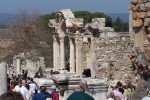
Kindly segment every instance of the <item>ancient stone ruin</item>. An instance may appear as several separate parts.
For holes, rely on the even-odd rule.
[[[140,76],[136,79],[138,80],[136,92],[132,94],[130,99],[128,100],[138,100],[147,94],[146,88],[150,86],[148,86],[149,79],[148,81],[149,65],[149,60],[150,62],[149,56],[150,48],[149,50],[150,44],[149,34],[150,30],[150,1],[148,0],[131,0],[131,3],[129,11],[130,15],[130,23],[134,41],[134,50],[130,56],[129,56],[131,60],[133,65],[135,66],[134,69],[134,71]]]
[[[142,36],[140,31],[148,30],[147,26],[140,27],[134,25],[134,20],[140,20],[144,21],[143,18],[134,19],[132,24],[131,24],[134,28],[136,34],[135,35],[134,42],[131,38],[131,34],[125,33],[117,33],[110,27],[105,27],[105,18],[96,18],[92,19],[92,22],[85,25],[83,23],[84,20],[81,18],[75,18],[74,14],[72,13],[70,9],[63,9],[57,12],[56,19],[50,19],[48,25],[52,29],[53,39],[53,68],[51,69],[45,67],[44,58],[42,57],[31,57],[31,54],[27,53],[22,53],[18,55],[14,56],[12,66],[14,66],[14,69],[9,68],[6,73],[11,73],[22,74],[22,70],[28,71],[28,77],[32,77],[39,86],[45,86],[48,88],[55,84],[59,91],[63,91],[61,100],[65,100],[70,94],[74,92],[74,89],[78,87],[79,82],[83,83],[86,92],[91,95],[97,100],[101,99],[102,100],[106,100],[106,95],[108,91],[109,86],[115,85],[118,80],[125,84],[129,81],[135,83],[136,79],[135,78],[135,72],[131,70],[130,66],[132,65],[131,60],[128,56],[130,54],[134,47],[139,47],[143,50],[145,50],[145,44],[144,45],[141,43],[145,43],[145,36],[148,41],[148,36],[146,32]],[[86,77],[84,71],[90,68],[90,75]],[[55,74],[51,75],[51,70],[56,71],[61,73]],[[136,39],[141,38],[140,42]],[[131,4],[135,6],[135,3]],[[66,48],[68,51],[70,52],[66,52]],[[141,30],[139,31],[136,30]],[[1,69],[4,70],[6,69]],[[4,77],[6,76],[1,76]]]
[[[118,35],[120,34],[114,32],[112,28],[108,27],[105,27],[105,18],[97,18],[93,19],[91,23],[89,23],[83,27],[83,19],[75,18],[73,13],[68,9],[64,9],[59,11],[58,16],[60,16],[56,19],[50,19],[49,24],[49,28],[50,26],[53,30],[53,34],[54,40],[53,44],[54,54],[53,58],[54,64],[54,70],[61,70],[66,68],[65,61],[64,42],[64,38],[67,37],[69,38],[69,42],[68,44],[70,48],[70,56],[69,60],[70,64],[69,68],[71,72],[76,72],[81,78],[83,70],[88,68],[91,69],[92,77],[95,77],[95,71],[99,69],[105,61],[105,65],[109,65],[110,62],[116,62],[120,59],[120,62],[122,57],[122,56],[128,53],[132,50],[133,44],[131,40],[130,39],[130,35]],[[113,52],[117,55],[115,56],[119,55],[119,52],[121,53],[120,57],[121,58],[115,59],[117,57],[111,55]],[[117,49],[116,53],[111,51],[112,48]],[[120,52],[119,50],[123,49]],[[123,66],[121,65],[116,65],[119,66]],[[105,59],[100,59],[103,58]]]
[[[140,56],[138,61],[137,62],[137,63],[141,63],[144,66],[149,66],[149,60],[150,60],[149,56],[150,48],[149,50],[150,43],[150,39],[149,35],[150,31],[150,17],[149,19],[150,15],[149,13],[150,11],[150,1],[148,0],[131,0],[131,6],[129,10],[132,16],[131,17],[131,23],[132,21],[131,25],[133,29],[134,37],[134,51],[135,49],[134,55],[138,56],[138,55]]]
[[[19,75],[23,74],[22,70],[23,71],[27,71],[28,72],[27,76],[30,77],[34,78],[35,77],[41,78],[44,77],[45,64],[44,59],[43,57],[30,57],[32,56],[28,53],[29,54],[21,53],[20,54],[13,57],[13,63],[11,67],[15,66],[14,68],[16,69],[13,70],[9,70],[10,69],[12,68],[9,68],[8,70],[9,72],[10,73],[14,73],[14,70],[15,70],[16,76]]]
[[[54,71],[59,71],[62,73],[57,75],[53,75],[52,80],[53,78],[54,82],[60,90],[65,90],[65,92],[63,96],[64,99],[68,97],[78,85],[78,83],[82,81],[82,82],[88,86],[86,90],[88,90],[86,92],[94,96],[95,99],[101,98],[102,100],[106,100],[105,94],[107,93],[108,89],[108,85],[109,80],[122,80],[124,84],[125,82],[134,78],[134,73],[130,71],[131,62],[127,55],[132,51],[133,46],[133,42],[130,37],[132,37],[128,34],[121,34],[114,32],[114,30],[110,27],[105,27],[105,18],[98,18],[92,19],[92,22],[87,24],[88,25],[83,25],[83,19],[79,18],[75,18],[73,13],[68,9],[63,9],[58,12],[56,19],[50,19],[48,24],[49,26],[53,31],[53,57]],[[65,58],[65,40],[66,36],[69,40],[67,44],[68,45],[69,45],[70,54],[69,55],[69,70],[67,70]],[[81,78],[85,69],[90,69],[91,71],[91,77],[93,78]],[[127,74],[123,77],[122,74]],[[99,79],[94,79],[94,78],[98,78]]]
[[[149,37],[150,28],[149,24],[150,26],[150,17],[149,19],[150,15],[150,1],[146,0],[131,0],[131,6],[129,10],[132,15],[131,18],[132,16],[132,24],[131,24],[133,28],[135,34],[134,35],[134,46],[136,47],[140,47],[140,48],[142,52],[146,50],[145,49],[144,45],[146,45],[148,41]]]

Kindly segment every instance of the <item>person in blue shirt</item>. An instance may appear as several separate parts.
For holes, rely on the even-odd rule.
[[[41,92],[34,95],[33,99],[31,100],[46,100],[47,98],[51,98],[51,94],[46,91],[46,87],[45,86],[41,86],[40,88]]]

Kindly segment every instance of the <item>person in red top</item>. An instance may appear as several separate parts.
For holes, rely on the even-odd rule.
[[[9,91],[13,91],[13,90],[15,86],[15,81],[11,81]]]
[[[51,87],[51,92],[52,100],[59,100],[59,96],[57,92],[56,91],[56,87],[54,86]]]

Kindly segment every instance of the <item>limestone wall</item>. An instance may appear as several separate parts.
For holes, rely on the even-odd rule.
[[[130,34],[117,34],[112,37],[107,37],[95,38],[95,46],[96,58],[99,65],[99,70],[97,72],[97,77],[103,78],[107,77],[108,79],[111,74],[113,79],[118,79],[118,80],[126,78],[125,73],[131,73],[128,71],[132,69],[128,68],[131,66],[131,62],[127,55],[133,50],[133,42],[130,38]],[[124,76],[120,75],[123,73],[124,73]]]
[[[134,32],[135,30],[134,39],[134,46],[136,47],[140,47],[141,51],[144,51],[144,49],[143,45],[148,38],[148,34],[150,33],[150,0],[131,0],[131,6],[129,10],[129,11],[132,15],[132,25]]]

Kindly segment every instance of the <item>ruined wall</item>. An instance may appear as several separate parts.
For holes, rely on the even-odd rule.
[[[131,6],[129,10],[129,11],[132,15],[132,26],[135,33],[134,36],[134,46],[136,47],[140,47],[141,51],[144,51],[144,49],[143,45],[148,38],[148,34],[150,33],[150,0],[131,0]]]
[[[128,68],[131,66],[131,62],[129,58],[128,59],[128,54],[131,53],[131,52],[133,48],[133,42],[130,38],[130,34],[117,34],[112,37],[108,37],[108,36],[105,37],[95,38],[95,46],[96,58],[99,65],[99,70],[97,72],[97,77],[101,77],[99,78],[105,77],[109,78],[110,74],[111,75],[113,76],[110,78],[117,79],[121,80],[119,79],[125,80],[123,79],[128,76],[125,75],[125,73],[128,73],[129,76],[132,76],[129,71],[132,69]],[[120,75],[124,73],[124,75],[125,76]]]

